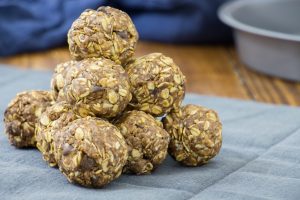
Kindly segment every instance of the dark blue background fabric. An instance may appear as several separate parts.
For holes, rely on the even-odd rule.
[[[19,0],[0,0],[0,56],[10,55],[21,52],[47,49],[48,48],[66,44],[66,34],[73,21],[79,16],[82,11],[88,8],[96,8],[102,5],[109,5],[123,10],[130,15],[135,23],[141,39],[163,42],[178,43],[214,43],[231,41],[231,34],[230,29],[221,23],[217,16],[216,12],[218,7],[227,0],[125,0],[83,0]]]

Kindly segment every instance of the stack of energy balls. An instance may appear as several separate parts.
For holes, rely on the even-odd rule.
[[[52,167],[57,166],[70,182],[89,187],[102,187],[118,177],[123,173],[131,173],[141,175],[150,173],[164,161],[168,152],[176,161],[188,166],[198,166],[207,162],[220,151],[222,140],[222,125],[215,111],[196,105],[181,106],[185,93],[185,77],[172,59],[160,53],[153,53],[137,58],[133,57],[138,38],[138,34],[130,18],[126,13],[111,7],[101,7],[96,10],[86,10],[74,22],[68,33],[69,49],[73,60],[57,65],[51,81],[51,91],[28,91],[18,94],[10,103],[4,114],[6,131],[11,144],[19,148],[32,147],[37,147],[42,154],[44,160]],[[155,117],[162,117],[161,121]]]

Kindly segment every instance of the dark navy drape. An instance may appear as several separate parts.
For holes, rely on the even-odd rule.
[[[129,14],[135,23],[141,39],[155,41],[177,43],[210,43],[227,42],[231,40],[231,34],[229,28],[224,25],[218,20],[216,12],[218,7],[227,0],[112,0],[108,1],[102,0],[0,0],[0,56],[10,55],[21,52],[41,50],[61,45],[66,43],[66,34],[72,22],[79,16],[81,12],[87,8],[96,8],[102,5],[109,5],[123,10]]]

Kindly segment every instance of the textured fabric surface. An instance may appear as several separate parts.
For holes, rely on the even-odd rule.
[[[183,43],[187,42],[194,43],[206,43],[227,42],[231,40],[231,36],[230,29],[220,22],[217,16],[217,10],[220,5],[229,0],[142,0],[115,0],[113,1],[105,0],[32,0],[28,1],[20,0],[0,0],[0,56],[9,55],[21,52],[39,50],[66,44],[67,32],[70,27],[72,22],[87,8],[95,9],[100,6],[105,5],[109,5],[123,10],[129,14],[132,18],[140,35],[140,39],[168,42]]]
[[[206,165],[194,168],[181,166],[169,157],[152,175],[141,176],[125,175],[102,189],[86,189],[69,183],[66,179],[57,169],[51,168],[42,160],[41,155],[36,149],[27,149],[21,150],[9,145],[3,129],[3,115],[1,113],[0,156],[0,200],[15,199],[28,199],[32,200],[45,199],[61,199],[65,200],[76,199],[157,199],[172,200],[195,199],[212,200],[226,199],[231,200],[284,199],[300,199],[300,150],[299,146],[300,140],[300,109],[294,107],[278,106],[211,97],[188,94],[185,103],[200,104],[217,110],[222,120],[224,129],[223,134],[223,144],[220,154]],[[17,92],[29,89],[48,89],[51,72],[25,71],[0,67],[0,90],[1,98],[0,109],[2,113],[10,99],[14,97]]]

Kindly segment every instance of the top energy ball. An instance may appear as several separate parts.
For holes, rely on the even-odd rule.
[[[74,59],[79,60],[92,57],[104,57],[112,60],[119,64],[124,64],[133,56],[135,47],[138,40],[138,34],[132,21],[126,13],[111,7],[103,7],[98,8],[97,10],[93,10],[89,9],[84,11],[73,23],[68,33],[68,40],[70,53]]]

